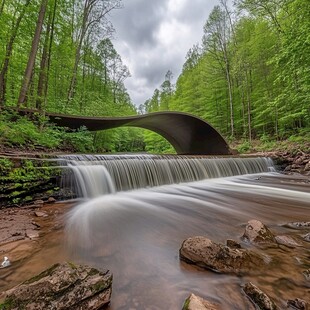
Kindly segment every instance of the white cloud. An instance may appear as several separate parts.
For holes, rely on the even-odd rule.
[[[128,66],[132,76],[124,82],[134,103],[137,107],[151,97],[155,88],[159,88],[167,71],[171,70],[175,78],[180,74],[187,52],[193,45],[200,42],[203,32],[203,26],[214,5],[218,4],[218,0],[155,0],[151,1],[139,0],[123,0],[124,8],[112,13],[112,22],[116,30],[115,40],[113,42],[124,63]]]

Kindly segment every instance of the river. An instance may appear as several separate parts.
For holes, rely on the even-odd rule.
[[[191,292],[221,305],[223,309],[254,309],[254,307],[242,293],[241,285],[249,281],[253,282],[285,309],[287,299],[303,298],[309,302],[310,285],[301,272],[309,268],[310,247],[303,237],[310,229],[294,229],[286,225],[290,222],[301,221],[310,221],[310,186],[309,177],[298,175],[287,175],[267,171],[256,173],[248,173],[236,176],[222,177],[122,191],[101,195],[97,191],[95,197],[56,205],[59,211],[58,228],[46,230],[38,242],[38,247],[27,259],[12,268],[12,272],[0,280],[0,288],[5,289],[25,279],[53,263],[67,259],[111,270],[114,278],[111,304],[108,309],[112,310],[127,309],[181,309],[185,299]],[[241,243],[243,247],[250,248],[264,255],[269,262],[267,267],[259,266],[247,274],[237,276],[233,275],[220,274],[195,267],[179,260],[178,252],[184,239],[199,235],[206,236],[216,242],[225,243],[227,239],[233,239]],[[251,219],[257,219],[266,224],[275,235],[287,235],[293,237],[300,246],[292,248],[281,245],[269,248],[258,248],[240,241],[246,222]],[[64,230],[61,222],[66,225]]]

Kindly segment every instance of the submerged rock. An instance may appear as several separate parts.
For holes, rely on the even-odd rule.
[[[46,309],[55,310],[69,309],[73,310],[84,309],[92,310],[99,309],[110,302],[111,295],[112,275],[108,270],[102,271],[87,266],[75,265],[71,263],[65,263],[61,264],[56,264],[36,276],[9,290],[4,293],[5,298],[4,303],[6,310],[13,309],[31,309],[42,310]]]
[[[307,233],[307,234],[303,236],[303,238],[306,242],[310,242],[310,233]]]
[[[220,309],[219,306],[212,303],[200,297],[193,294],[191,294],[185,301],[183,306],[182,309],[183,310],[218,310]]]
[[[243,286],[243,290],[247,296],[248,296],[251,301],[258,309],[267,310],[275,310],[279,308],[275,305],[275,304],[269,297],[269,296],[262,291],[256,286],[253,283],[249,282]]]
[[[277,243],[283,245],[287,246],[288,247],[293,248],[301,246],[301,244],[297,243],[292,237],[283,235],[280,235],[275,237]]]
[[[308,308],[309,304],[304,300],[297,298],[293,300],[288,300],[287,303],[287,307],[290,309],[307,310],[308,310]]]
[[[310,269],[306,269],[308,270],[305,270],[302,272],[304,276],[307,281],[310,281]]]
[[[288,223],[284,226],[290,227],[288,228],[302,229],[310,228],[310,222],[291,222],[289,223]]]
[[[245,230],[245,231],[242,237],[242,240],[255,244],[275,244],[276,242],[274,235],[271,232],[263,223],[257,220],[249,220],[247,224]]]
[[[245,272],[255,268],[265,265],[263,258],[259,255],[251,251],[244,249],[233,248],[220,244],[215,243],[203,236],[194,236],[196,237],[189,238],[184,241],[179,251],[181,260],[208,269],[218,272],[223,272],[234,273]]]

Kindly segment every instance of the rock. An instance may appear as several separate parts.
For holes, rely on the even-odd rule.
[[[26,230],[25,236],[30,239],[32,240],[37,238],[39,237],[39,233],[37,231],[33,230]]]
[[[266,226],[261,222],[257,220],[249,220],[247,224],[245,230],[245,231],[242,237],[242,240],[255,244],[272,244],[276,243],[275,237],[274,236]]]
[[[47,201],[47,203],[55,203],[56,201],[57,200],[53,197],[49,197]]]
[[[310,242],[310,233],[307,233],[307,234],[303,236],[303,238],[306,242]]]
[[[303,229],[310,228],[310,222],[289,222],[291,223],[287,223],[287,224],[283,226],[286,226],[290,228],[299,229]]]
[[[310,171],[310,162],[308,162],[305,166],[304,170],[306,171]]]
[[[300,244],[295,241],[292,237],[283,235],[280,235],[275,237],[277,243],[283,245],[284,245],[288,247],[293,248],[300,246],[301,246]]]
[[[194,236],[196,237],[189,238],[184,241],[179,251],[180,259],[188,263],[197,265],[198,266],[218,272],[238,273],[257,269],[257,266],[264,266],[265,263],[262,257],[252,251],[244,249],[238,249],[215,243],[203,236]]]
[[[45,212],[39,211],[35,211],[35,215],[38,217],[48,217],[48,214]]]
[[[248,296],[251,301],[258,309],[267,310],[275,310],[279,308],[275,305],[275,304],[269,297],[269,296],[262,291],[256,286],[250,282],[248,282],[243,286],[243,290],[247,296]]]
[[[56,264],[36,276],[9,290],[4,293],[5,298],[4,303],[6,306],[5,310],[16,309],[32,309],[41,310],[45,309],[56,310],[69,309],[73,310],[88,309],[88,310],[99,309],[110,302],[111,295],[112,275],[108,270],[102,271],[87,266],[75,265],[71,263],[64,263],[62,264]]]
[[[5,256],[0,266],[0,268],[5,268],[10,266],[11,264],[10,259],[9,261],[8,257]]]
[[[306,280],[310,281],[310,269],[306,269],[308,270],[303,271],[303,274],[306,279]]]
[[[284,170],[285,172],[290,171],[291,171],[292,167],[292,165],[288,165]]]
[[[294,164],[300,165],[303,164],[304,160],[306,159],[304,158],[306,157],[303,156],[299,157],[294,160]]]
[[[241,247],[240,243],[237,242],[231,239],[227,239],[226,244],[227,246],[231,248],[240,249]]]
[[[39,199],[37,200],[36,200],[32,203],[34,203],[34,205],[38,206],[39,205],[43,205],[44,203],[44,201]]]
[[[40,229],[41,225],[34,221],[32,221],[31,223],[34,227],[35,225],[35,229]]]
[[[308,308],[308,303],[304,300],[297,298],[293,300],[288,300],[287,303],[287,307],[290,309],[307,310]]]
[[[185,301],[183,306],[182,309],[183,310],[219,310],[220,308],[216,305],[200,297],[193,294],[191,294]]]

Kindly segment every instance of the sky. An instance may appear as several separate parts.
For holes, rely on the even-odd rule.
[[[123,0],[123,9],[114,10],[111,14],[110,19],[115,29],[113,44],[120,55],[124,63],[129,69],[132,76],[125,81],[125,85],[133,102],[137,107],[148,99],[151,98],[155,89],[160,87],[168,70],[172,70],[174,83],[181,72],[187,52],[194,44],[201,43],[203,32],[203,27],[208,17],[214,6],[218,4],[219,0]]]

